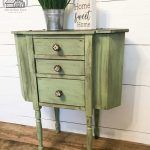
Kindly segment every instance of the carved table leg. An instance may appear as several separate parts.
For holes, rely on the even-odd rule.
[[[92,141],[93,137],[92,126],[92,117],[87,116],[87,150],[92,150]]]
[[[56,123],[55,124],[56,132],[59,133],[60,131],[60,125],[59,112],[59,108],[54,108],[55,116]]]
[[[98,139],[99,137],[99,112],[100,114],[99,109],[94,109],[94,118],[95,124],[94,131],[95,139]]]
[[[43,150],[43,141],[42,130],[41,117],[41,110],[39,109],[40,110],[35,110],[36,124],[37,132],[38,144],[39,142],[38,150]]]

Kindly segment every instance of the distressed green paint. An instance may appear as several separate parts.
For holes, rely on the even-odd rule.
[[[37,132],[38,141],[39,147],[38,145],[38,150],[43,150],[43,140],[42,129],[41,116],[41,111],[40,110],[36,110],[35,113],[36,122]]]
[[[56,131],[60,132],[59,108],[74,109],[85,111],[87,120],[87,150],[92,150],[92,138],[93,132],[92,125],[93,109],[94,111],[95,126],[94,129],[95,137],[99,137],[99,109],[110,109],[119,106],[121,103],[122,79],[124,49],[124,41],[125,33],[129,29],[100,29],[98,30],[93,30],[79,31],[69,30],[53,32],[49,31],[23,31],[15,32],[17,55],[19,67],[20,77],[22,88],[22,93],[25,100],[32,101],[34,106],[36,119],[38,140],[39,142],[39,150],[43,150],[42,137],[42,133],[41,114],[40,110],[41,106],[53,107],[56,118]],[[63,72],[57,73],[53,71],[54,65],[59,65],[63,68]],[[55,43],[60,45],[62,51],[58,52],[53,51],[52,47]],[[64,94],[60,97],[56,97],[55,92],[60,89]]]
[[[36,62],[37,69],[37,73],[49,74],[62,75],[78,75],[83,76],[85,74],[84,71],[84,61],[79,61],[63,60],[45,60],[37,59]],[[55,66],[58,65],[62,68],[61,69],[59,72],[57,72],[54,70],[54,66]]]
[[[120,33],[116,34],[111,34],[110,37],[110,42],[109,59],[109,64],[108,81],[108,97],[107,108],[109,109],[121,105],[121,101],[122,85],[123,70],[124,54],[124,48],[125,34],[123,33]],[[119,42],[116,42],[117,41]]]
[[[41,114],[41,107],[39,106],[38,95],[37,83],[36,72],[35,73],[36,68],[34,58],[34,54],[33,43],[32,36],[28,36],[30,35],[26,36],[26,40],[27,46],[26,44],[28,57],[29,59],[29,68],[28,72],[29,71],[31,75],[31,84],[30,82],[31,91],[32,95],[33,107],[35,111],[36,122],[37,132],[38,141],[39,145],[38,146],[38,150],[43,150],[43,140],[42,131]]]
[[[109,36],[108,34],[104,35],[105,34],[101,35],[97,34],[95,38],[95,44],[94,61],[95,59],[94,64],[93,75],[96,76],[92,79],[94,80],[93,83],[94,89],[93,87],[94,98],[96,106],[100,106],[107,105],[107,92],[108,86],[107,82],[108,72],[108,65],[109,57],[108,59],[109,51]]]
[[[93,107],[92,89],[93,79],[92,74],[93,76],[93,67],[92,69],[93,65],[93,36],[91,35],[86,35],[85,38],[85,107],[87,122],[87,150],[92,150],[92,138],[93,140],[92,136],[93,138],[92,123]]]
[[[58,55],[62,56],[63,54],[63,56],[68,55],[66,56],[71,55],[84,55],[84,39],[82,38],[83,39],[79,38],[76,38],[72,39],[71,37],[65,38],[54,38],[53,36],[49,38],[42,38],[44,39],[38,38],[34,38],[34,46],[35,54],[39,55],[43,54],[44,55]],[[58,44],[60,46],[60,50],[57,52],[53,50],[53,46],[54,44]]]
[[[85,96],[86,110],[87,110],[89,111],[86,111],[86,115],[88,116],[92,116],[93,107],[92,96],[92,73],[93,67],[92,69],[93,61],[93,51],[92,53],[93,48],[92,50],[93,45],[92,40],[93,42],[93,36],[89,35],[86,35],[85,38]]]
[[[84,81],[85,80],[85,76],[75,76],[65,75],[51,74],[41,74],[37,73],[36,76],[40,78],[41,77],[45,78],[46,76],[46,78],[57,79],[66,79],[75,80],[79,80]]]
[[[71,36],[78,35],[86,35],[98,33],[104,34],[102,33],[124,33],[129,31],[129,29],[123,29],[107,28],[99,28],[101,29],[93,30],[74,30],[70,29],[59,31],[48,31],[44,30],[32,31],[33,30],[25,31],[14,31],[11,33],[18,34],[33,35],[60,35],[58,36],[67,35],[73,35]]]
[[[111,109],[111,108],[119,106],[121,102],[122,81],[123,62],[124,46],[124,33],[116,33],[112,34],[97,34],[95,38],[95,42],[94,61],[94,85],[93,83],[94,90],[95,108],[100,109]]]
[[[35,58],[40,59],[45,59],[56,60],[60,60],[60,56],[58,55],[36,55],[35,53]],[[77,60],[75,61],[79,60],[82,61],[80,60],[84,60],[84,56],[61,56],[61,60]]]
[[[20,81],[21,85],[22,93],[23,96],[26,101],[30,101],[34,100],[32,98],[31,86],[30,86],[32,75],[29,70],[29,59],[27,51],[27,45],[25,35],[15,35],[16,47],[17,57],[18,61],[18,65],[20,76]]]
[[[92,115],[91,117],[87,116],[86,118],[87,124],[87,142],[86,140],[87,144],[87,150],[92,150],[93,134],[92,123]]]
[[[85,106],[84,99],[84,81],[74,80],[56,79],[42,78],[38,78],[38,83],[39,97],[39,101],[42,102],[48,103],[61,104],[67,105],[80,106]],[[61,90],[63,93],[64,94],[60,97],[57,97],[55,94],[55,93],[57,90]]]
[[[35,69],[36,71],[36,65],[34,59],[34,54],[33,43],[32,36],[26,36],[26,40],[27,46],[26,44],[27,50],[27,52],[29,60],[28,59],[29,64],[27,65],[29,65],[29,69],[28,72],[30,72],[31,77],[30,75],[31,80],[29,81],[31,81],[28,86],[30,86],[32,95],[33,106],[35,110],[39,110],[38,96],[37,81],[36,74]]]
[[[82,106],[77,106],[69,105],[57,104],[51,103],[53,104],[49,103],[45,103],[39,102],[39,105],[42,106],[50,107],[59,108],[65,109],[78,110],[85,111],[85,108]]]

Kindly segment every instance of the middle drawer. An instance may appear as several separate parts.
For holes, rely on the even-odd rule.
[[[36,65],[37,73],[49,74],[66,75],[78,75],[83,76],[85,74],[84,65],[84,61],[79,61],[63,60],[47,60],[37,59],[36,61]]]

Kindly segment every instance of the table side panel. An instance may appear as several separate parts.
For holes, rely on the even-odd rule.
[[[30,83],[31,85],[32,76],[29,70],[30,70],[29,67],[29,59],[27,49],[26,36],[24,35],[15,35],[16,48],[18,64],[19,71],[20,77],[20,81],[21,85],[22,93],[23,96],[26,101],[32,101],[32,94],[31,87]]]
[[[109,58],[109,65],[108,87],[108,100],[107,104],[108,104],[107,108],[111,108],[116,107],[121,105],[122,88],[123,70],[124,54],[124,50],[125,34],[123,33],[116,33],[114,34],[110,34],[110,41]]]
[[[93,84],[94,90],[95,108],[102,109],[110,109],[114,107],[120,106],[121,102],[122,82],[123,63],[124,49],[124,33],[114,33],[110,34],[97,34],[95,37],[95,46],[94,61],[95,59],[94,66],[95,70],[94,71],[94,86]]]
[[[93,80],[93,93],[94,97],[93,97],[95,105],[95,107],[100,109],[103,108],[107,108],[108,90],[108,73],[109,57],[109,34],[96,34],[94,40],[94,52],[93,50],[94,55]]]

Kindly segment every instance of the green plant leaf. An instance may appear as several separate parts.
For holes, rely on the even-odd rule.
[[[43,9],[65,9],[70,2],[72,0],[38,0]]]

